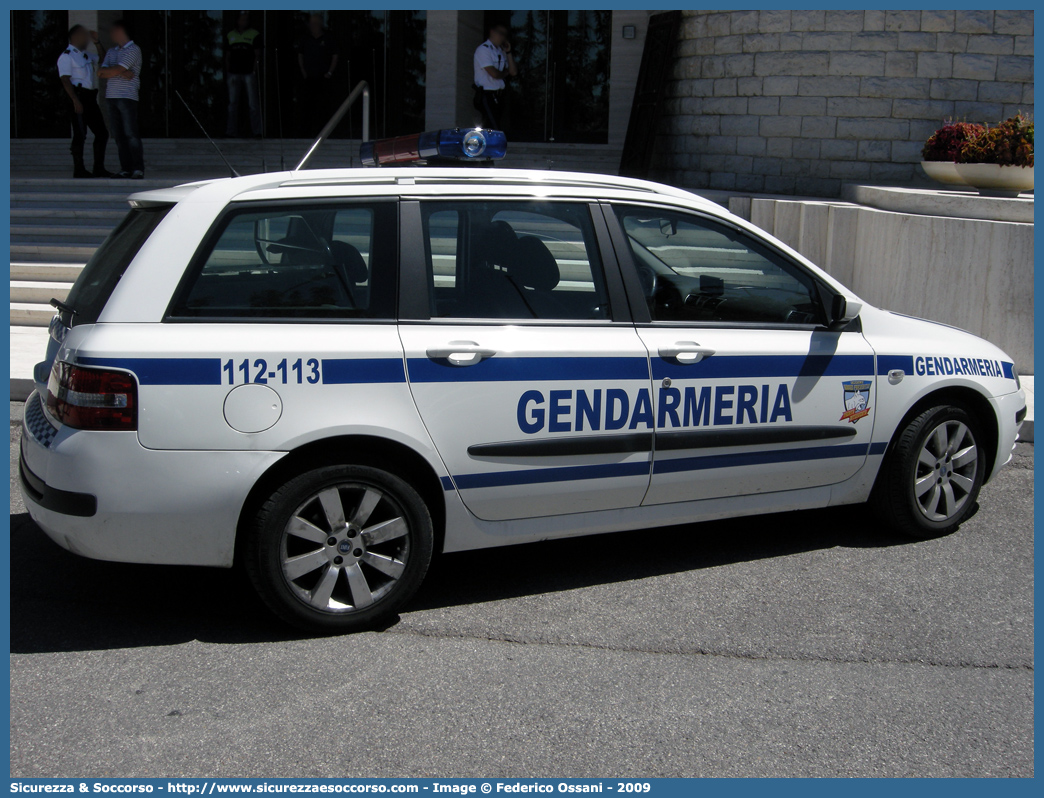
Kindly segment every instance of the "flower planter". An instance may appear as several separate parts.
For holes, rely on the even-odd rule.
[[[980,194],[985,196],[1016,197],[1023,191],[1033,190],[1033,166],[1028,167],[982,163],[954,164],[957,176],[970,186],[979,190]]]
[[[947,185],[967,186],[965,180],[961,178],[957,171],[957,164],[951,161],[922,161],[921,166],[926,175],[931,179]]]

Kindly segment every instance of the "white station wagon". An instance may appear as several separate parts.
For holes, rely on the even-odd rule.
[[[522,170],[404,167],[283,172],[197,183],[132,195],[130,212],[89,262],[51,325],[51,341],[24,412],[20,470],[26,504],[33,519],[60,545],[77,554],[106,560],[229,567],[242,562],[268,607],[291,624],[328,632],[366,628],[402,607],[422,582],[433,554],[622,530],[736,516],[869,502],[887,526],[919,538],[951,532],[974,511],[979,490],[1009,460],[1027,406],[1014,364],[1000,349],[963,331],[873,308],[790,248],[706,199],[672,187],[619,177]]]

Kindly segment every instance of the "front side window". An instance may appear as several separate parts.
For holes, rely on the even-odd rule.
[[[769,324],[820,324],[824,319],[814,281],[784,257],[742,232],[694,215],[638,206],[618,206],[616,212],[627,239],[653,321],[764,323]]]
[[[173,308],[172,316],[197,318],[338,319],[394,319],[397,260],[395,248],[396,220],[395,203],[385,203],[246,209],[227,215],[218,234],[212,237],[199,258],[197,271]]]
[[[423,202],[422,212],[433,318],[490,319],[608,320],[610,313],[603,272],[587,205],[577,203],[555,202],[462,202]]]

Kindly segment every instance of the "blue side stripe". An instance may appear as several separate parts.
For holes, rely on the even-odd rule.
[[[1014,363],[1010,362],[1002,361],[1001,365],[1002,367],[1003,375],[1005,378],[1014,380]]]
[[[626,380],[648,380],[648,361],[641,357],[493,357],[469,367],[457,367],[423,358],[409,358],[409,378],[415,382],[460,382]],[[872,372],[873,356],[716,356],[689,366],[653,358],[653,379],[668,377],[696,379],[861,375]],[[84,365],[125,369],[135,373],[142,385],[214,385],[222,383],[220,358],[83,358],[78,361]],[[399,383],[406,380],[401,359],[396,358],[323,359],[323,384]],[[902,364],[890,367],[912,369],[912,357],[905,357]],[[1004,363],[1005,375],[1011,378],[1012,363]],[[880,358],[879,373],[888,373],[881,370],[886,359]]]
[[[410,381],[427,383],[448,382],[549,381],[572,380],[649,380],[648,361],[643,357],[525,357],[493,356],[471,366],[461,367],[425,358],[409,358],[408,365]]]
[[[913,375],[913,356],[889,355],[878,356],[877,363],[877,375],[882,376],[886,375],[891,371],[897,369],[904,371],[905,375]]]
[[[652,359],[654,381],[669,377],[679,379],[749,378],[848,376],[873,374],[874,359],[872,355],[832,355],[750,356],[723,356],[715,355],[695,364],[686,365],[656,357]]]
[[[884,454],[888,446],[888,442],[877,442],[870,444],[869,451],[869,455],[877,455]]]
[[[512,471],[459,475],[453,477],[459,489],[484,488],[566,481],[600,479],[630,476],[649,476],[650,462],[633,462],[535,469],[523,471]]]
[[[654,471],[658,474],[778,463],[852,457],[866,457],[869,448],[867,444],[849,444],[843,445],[756,452],[743,452],[666,460],[657,460]]]
[[[124,369],[133,372],[141,385],[216,385],[221,383],[221,361],[217,358],[102,358],[80,357],[77,362],[82,365]]]
[[[77,360],[81,365],[124,369],[133,372],[141,385],[216,385],[223,384],[220,358],[102,358],[82,357]],[[322,365],[322,380],[324,384],[352,384],[397,383],[405,382],[405,374],[402,360],[398,358],[372,358],[368,359],[324,359]]]
[[[322,384],[398,383],[406,382],[402,358],[375,358],[371,359],[322,359]]]

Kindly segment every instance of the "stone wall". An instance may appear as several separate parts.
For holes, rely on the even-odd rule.
[[[754,197],[750,202],[750,221],[802,253],[872,305],[957,326],[1002,347],[1023,374],[1034,374],[1034,227],[1033,223],[950,216],[950,210],[938,206],[953,198],[960,207],[963,197],[932,196],[932,191],[919,197],[922,207],[918,212],[895,212],[848,202],[791,198]],[[976,198],[987,206],[992,200]]]
[[[685,11],[660,127],[654,177],[685,187],[822,196],[838,196],[842,182],[905,182],[926,181],[917,165],[924,140],[948,118],[991,124],[1019,112],[1033,115],[1033,11],[831,11],[771,11]]]

